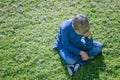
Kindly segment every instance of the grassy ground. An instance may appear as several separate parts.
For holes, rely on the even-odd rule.
[[[120,0],[0,0],[0,80],[120,80],[120,25]],[[73,18],[77,13],[82,13],[88,16],[93,34],[94,39],[103,43],[104,45],[103,52],[103,56],[98,57],[92,62],[91,63],[84,66],[79,69],[74,76],[70,77],[67,72],[66,67],[66,66],[61,60],[58,55],[56,51],[52,49],[52,44],[56,39],[56,38],[60,23],[61,23],[67,19]]]

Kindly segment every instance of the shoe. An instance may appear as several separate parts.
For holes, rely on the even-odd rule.
[[[52,46],[54,50],[55,49],[57,48],[57,42],[58,41],[54,42]]]
[[[75,64],[74,67],[74,71],[77,71],[80,66],[79,64]]]
[[[74,65],[67,65],[68,72],[71,77],[75,71],[74,70]]]
[[[68,72],[70,75],[71,76],[77,71],[80,66],[79,64],[74,64],[76,65],[67,65]]]

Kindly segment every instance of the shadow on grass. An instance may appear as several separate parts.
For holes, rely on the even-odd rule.
[[[80,67],[78,71],[71,77],[71,80],[101,80],[99,76],[99,72],[104,71],[104,70],[106,66],[104,62],[103,63],[104,57],[105,56],[100,55],[102,56],[99,56],[94,60],[90,63],[84,66]]]
[[[66,66],[66,65],[61,59],[61,64],[65,70],[65,74],[68,76],[68,80],[101,80],[99,76],[99,72],[104,71],[104,70],[106,67],[105,63],[103,62],[104,60],[104,56],[100,55],[102,56],[99,56],[94,60],[90,63],[79,68],[77,72],[72,76],[70,78],[70,74],[69,76]]]
[[[104,57],[105,56],[101,55],[97,57],[91,62],[90,63],[80,67],[76,73],[72,76],[69,75],[67,69],[66,65],[60,57],[61,61],[60,59],[61,63],[61,64],[65,71],[65,73],[68,77],[68,79],[66,80],[101,80],[99,76],[100,71],[101,72],[104,72],[104,70],[106,67],[105,63],[104,62]]]

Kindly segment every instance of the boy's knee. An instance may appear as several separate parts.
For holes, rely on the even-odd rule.
[[[94,48],[92,48],[92,49],[88,51],[89,56],[91,56],[95,57],[101,53],[102,51],[102,47],[103,45],[101,43],[97,42],[94,43]]]
[[[103,44],[99,42],[94,42],[94,46],[98,52],[101,51],[102,51]]]
[[[94,42],[94,45],[100,47],[104,46],[103,45],[102,43],[98,42]]]
[[[67,53],[69,52],[64,49],[61,49],[59,52],[60,57],[61,57],[66,64],[75,64],[77,60],[78,59],[71,58],[73,57],[69,54],[71,53]]]

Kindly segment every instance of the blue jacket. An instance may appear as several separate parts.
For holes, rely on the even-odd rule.
[[[64,48],[69,51],[78,55],[79,55],[81,50],[86,51],[92,48],[93,48],[93,38],[89,39],[87,38],[89,37],[84,37],[83,39],[83,36],[76,33],[72,27],[72,19],[68,20],[64,22],[60,25],[60,27],[57,39],[57,45],[58,49]]]

